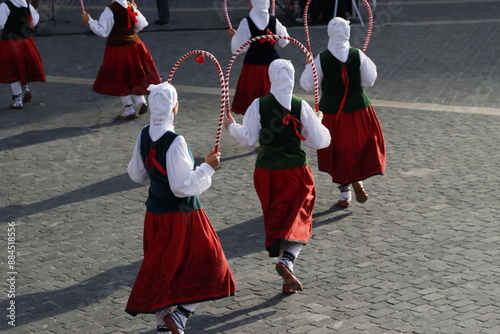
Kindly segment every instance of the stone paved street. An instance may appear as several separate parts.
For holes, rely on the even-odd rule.
[[[315,178],[318,197],[315,204],[313,238],[301,253],[294,267],[306,290],[291,296],[281,295],[281,281],[264,249],[264,234],[260,204],[252,186],[255,151],[240,148],[224,129],[220,146],[222,164],[214,176],[212,187],[200,198],[219,236],[237,282],[237,296],[201,304],[188,322],[188,334],[210,333],[370,334],[385,333],[500,333],[500,2],[496,0],[391,0],[377,2],[374,29],[366,54],[378,65],[378,81],[367,90],[383,127],[387,150],[387,172],[364,182],[370,198],[343,210],[336,204],[338,192],[326,174],[318,172],[315,151],[307,150]],[[119,98],[95,94],[91,87],[101,63],[106,40],[91,34],[81,25],[78,1],[57,1],[55,15],[59,21],[41,23],[36,42],[45,65],[47,82],[30,84],[34,99],[21,110],[10,110],[11,94],[9,84],[0,85],[0,259],[3,288],[0,294],[0,331],[10,334],[51,333],[156,333],[153,315],[130,317],[123,310],[142,259],[142,227],[147,189],[129,180],[126,170],[138,132],[149,122],[149,113],[133,121],[118,121],[113,118],[122,111]],[[172,19],[168,27],[153,26],[157,12],[152,1],[136,1],[152,26],[139,35],[150,50],[164,80],[178,58],[188,51],[199,49],[213,53],[225,70],[231,55],[221,1],[186,0],[171,1]],[[180,112],[176,119],[176,130],[185,136],[198,163],[213,147],[220,107],[220,88],[216,67],[208,60],[202,65],[190,58],[180,65],[171,81],[179,91]],[[304,92],[298,83],[305,57],[298,47],[291,45],[280,51],[281,56],[292,60],[296,68],[296,94],[314,104],[313,96]],[[312,49],[315,54],[327,47],[326,25],[310,26]],[[9,224],[15,223],[16,268],[8,268]],[[229,2],[234,27],[247,14],[246,1]],[[292,37],[305,44],[304,29],[280,12]],[[352,44],[361,48],[366,33],[360,23],[352,23]],[[97,18],[105,2],[86,0],[87,11]],[[239,56],[231,72],[230,86],[233,90],[242,64]],[[50,18],[50,1],[40,1],[40,11]],[[9,325],[10,305],[15,302],[15,326]],[[366,13],[361,5],[361,12],[366,24]]]

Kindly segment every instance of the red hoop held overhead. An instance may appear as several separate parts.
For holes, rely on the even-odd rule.
[[[222,68],[219,63],[217,59],[210,53],[206,51],[202,50],[194,50],[184,54],[181,58],[179,58],[172,68],[166,82],[171,83],[172,78],[175,72],[181,63],[191,55],[196,55],[195,60],[199,63],[204,63],[204,56],[208,56],[213,62],[216,65],[219,76],[220,83],[221,89],[221,106],[219,115],[219,119],[217,129],[213,154],[218,152],[224,118],[225,106],[228,93],[227,86],[224,81],[224,76]]]
[[[233,26],[232,26],[228,11],[228,0],[224,0],[223,5],[225,17],[230,31],[231,30],[233,29]]]
[[[85,13],[84,5],[83,0],[80,0],[81,13],[83,13],[81,14]]]
[[[362,49],[363,52],[366,52],[367,47],[371,36],[373,25],[373,13],[369,4],[367,0],[362,0],[366,7],[368,14],[368,24],[367,35],[365,39],[365,42]]]
[[[312,49],[311,48],[309,32],[308,25],[308,12],[309,6],[312,0],[308,0],[306,4],[305,4],[303,16],[303,21],[305,33],[306,42],[308,50],[312,53]]]
[[[368,26],[367,33],[364,44],[362,48],[363,53],[364,51],[365,53],[370,39],[373,27],[373,13],[369,4],[367,0],[362,0],[364,4],[366,7],[368,15]],[[308,25],[308,12],[309,6],[312,0],[308,0],[304,8],[304,12],[303,19],[305,34],[306,42],[308,50],[312,53]]]
[[[229,92],[229,80],[231,68],[236,58],[241,52],[244,48],[253,42],[258,41],[264,39],[271,40],[276,38],[288,40],[292,42],[298,46],[306,55],[312,67],[314,82],[315,111],[318,112],[319,110],[319,89],[318,78],[315,64],[312,55],[305,46],[295,39],[287,36],[279,35],[262,35],[253,38],[249,40],[240,46],[232,56],[229,62],[226,70],[225,85],[226,85],[224,91]],[[230,112],[229,93],[227,93],[226,98],[226,113],[229,114]]]

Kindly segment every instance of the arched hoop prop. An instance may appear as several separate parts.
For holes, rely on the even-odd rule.
[[[373,27],[373,13],[369,4],[367,0],[362,0],[366,7],[368,15],[368,24],[367,33],[364,44],[362,50],[364,52],[366,52],[367,47],[370,40],[371,35]]]
[[[304,29],[305,33],[306,43],[308,51],[312,53],[312,49],[311,48],[309,32],[308,23],[308,14],[309,6],[312,0],[308,0],[305,5],[304,9],[303,18]]]
[[[170,84],[172,79],[175,72],[181,63],[191,55],[196,55],[195,60],[200,64],[204,63],[204,57],[206,56],[210,58],[216,66],[218,72],[221,90],[221,104],[214,147],[213,154],[218,152],[222,129],[224,117],[225,107],[226,102],[228,93],[227,89],[227,85],[225,85],[223,71],[221,66],[217,59],[210,53],[206,51],[202,50],[194,50],[186,53],[181,57],[177,61],[172,68],[166,81]]]
[[[276,9],[276,4],[275,0],[271,0],[271,12],[269,12],[273,15],[275,15]]]
[[[233,29],[228,11],[228,0],[224,0],[223,5],[224,13],[226,20],[227,23],[230,31],[231,30]]]
[[[83,0],[80,0],[81,13],[83,13],[81,14],[85,13],[84,3]]]
[[[283,39],[290,41],[298,46],[306,55],[312,67],[314,82],[314,88],[315,110],[317,113],[319,110],[319,89],[318,78],[315,64],[314,63],[314,59],[311,54],[304,45],[295,39],[288,36],[278,35],[263,35],[252,38],[240,46],[232,56],[229,62],[226,70],[225,83],[225,91],[228,92],[229,90],[229,82],[230,72],[233,64],[237,56],[250,44],[256,41],[264,40],[268,40]],[[230,113],[230,108],[229,93],[227,93],[226,108],[227,115]]]

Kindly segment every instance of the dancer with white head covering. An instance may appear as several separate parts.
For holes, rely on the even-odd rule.
[[[41,57],[34,42],[35,28],[39,21],[39,15],[36,9],[25,0],[10,0],[0,4],[0,30],[2,30],[0,45],[0,82],[5,83],[10,83],[14,102],[11,106],[12,109],[23,109],[23,104],[31,100],[32,96],[28,86],[29,82],[46,80],[45,74]]]
[[[99,20],[93,20],[88,13],[81,13],[82,20],[96,35],[107,39],[103,62],[92,89],[98,93],[119,96],[125,111],[115,117],[121,120],[133,119],[138,117],[133,103],[139,106],[138,115],[145,114],[149,108],[143,95],[147,93],[148,84],[160,84],[161,80],[153,59],[148,49],[139,37],[137,33],[147,26],[148,22],[138,9],[136,4],[125,0],[112,0],[100,15]]]
[[[364,203],[368,198],[362,181],[374,175],[384,174],[386,163],[386,158],[384,136],[376,114],[363,88],[373,86],[377,76],[376,67],[372,60],[360,50],[350,46],[350,22],[337,16],[328,23],[328,33],[329,39],[327,49],[323,51],[315,58],[315,62],[318,78],[322,91],[319,107],[324,113],[323,123],[330,131],[332,139],[330,146],[326,149],[318,150],[318,161],[319,169],[330,174],[333,182],[339,184],[340,196],[338,203],[341,207],[348,207],[352,199],[350,185],[352,184],[357,202]],[[301,87],[308,91],[314,91],[314,78],[311,65],[307,64],[300,80]]]
[[[231,109],[234,113],[243,114],[254,99],[268,94],[270,87],[268,72],[269,64],[274,60],[280,58],[274,46],[277,43],[280,47],[284,47],[290,42],[285,39],[261,40],[252,43],[243,50],[246,54],[243,61],[243,65],[237,85]],[[278,35],[289,36],[287,30],[274,15],[269,14],[270,0],[250,0],[251,9],[248,17],[241,20],[237,30],[230,30],[231,44],[231,49],[233,54],[245,43],[250,39],[257,36],[266,35]]]
[[[284,281],[282,288],[283,293],[292,293],[302,290],[302,285],[294,274],[293,264],[301,249],[309,240],[312,234],[312,213],[315,201],[315,189],[313,176],[307,161],[306,153],[301,149],[301,144],[316,149],[327,147],[330,142],[330,133],[321,123],[321,112],[316,114],[307,102],[293,95],[294,81],[294,68],[289,60],[277,59],[269,65],[269,75],[271,83],[270,94],[254,100],[245,114],[242,125],[236,123],[232,115],[225,119],[225,127],[241,146],[249,148],[254,147],[259,141],[260,149],[255,163],[254,178],[254,185],[262,207],[266,236],[265,247],[270,257],[279,257],[275,268]]]
[[[158,332],[184,333],[187,319],[193,312],[198,302],[232,296],[235,292],[235,282],[217,235],[203,208],[198,197],[210,187],[213,173],[220,164],[220,153],[209,153],[205,158],[205,162],[194,169],[194,162],[192,154],[183,136],[174,132],[174,118],[178,112],[177,92],[173,86],[167,83],[149,86],[150,124],[142,129],[138,137],[132,157],[127,169],[130,177],[135,182],[149,186],[149,193],[146,203],[143,243],[144,258],[126,307],[126,312],[134,316],[141,313],[149,313],[156,314]]]

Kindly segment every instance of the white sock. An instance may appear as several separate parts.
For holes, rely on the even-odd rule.
[[[293,272],[293,262],[298,256],[302,248],[303,244],[304,243],[292,242],[283,242],[281,246],[280,253],[279,258],[278,256],[278,261],[284,263],[287,267],[289,270]]]
[[[156,320],[157,330],[159,333],[162,332],[167,332],[167,326],[165,322],[164,321],[164,317],[172,311],[172,308],[169,307],[158,312],[156,312]]]
[[[128,95],[124,96],[120,96],[120,100],[121,100],[123,106],[126,107],[130,105],[133,105],[133,102],[132,95]]]
[[[132,95],[133,100],[136,105],[146,104],[146,100],[144,96],[142,95]]]
[[[22,94],[22,86],[20,81],[15,82],[11,83],[11,86],[12,94],[15,96]]]
[[[29,89],[28,84],[23,84],[22,87],[22,93],[25,94],[26,94],[27,91],[28,93]]]
[[[176,326],[179,330],[183,334],[186,328],[186,323],[188,318],[194,311],[197,305],[198,304],[186,304],[182,305],[178,305],[177,309],[173,312],[170,315]]]

